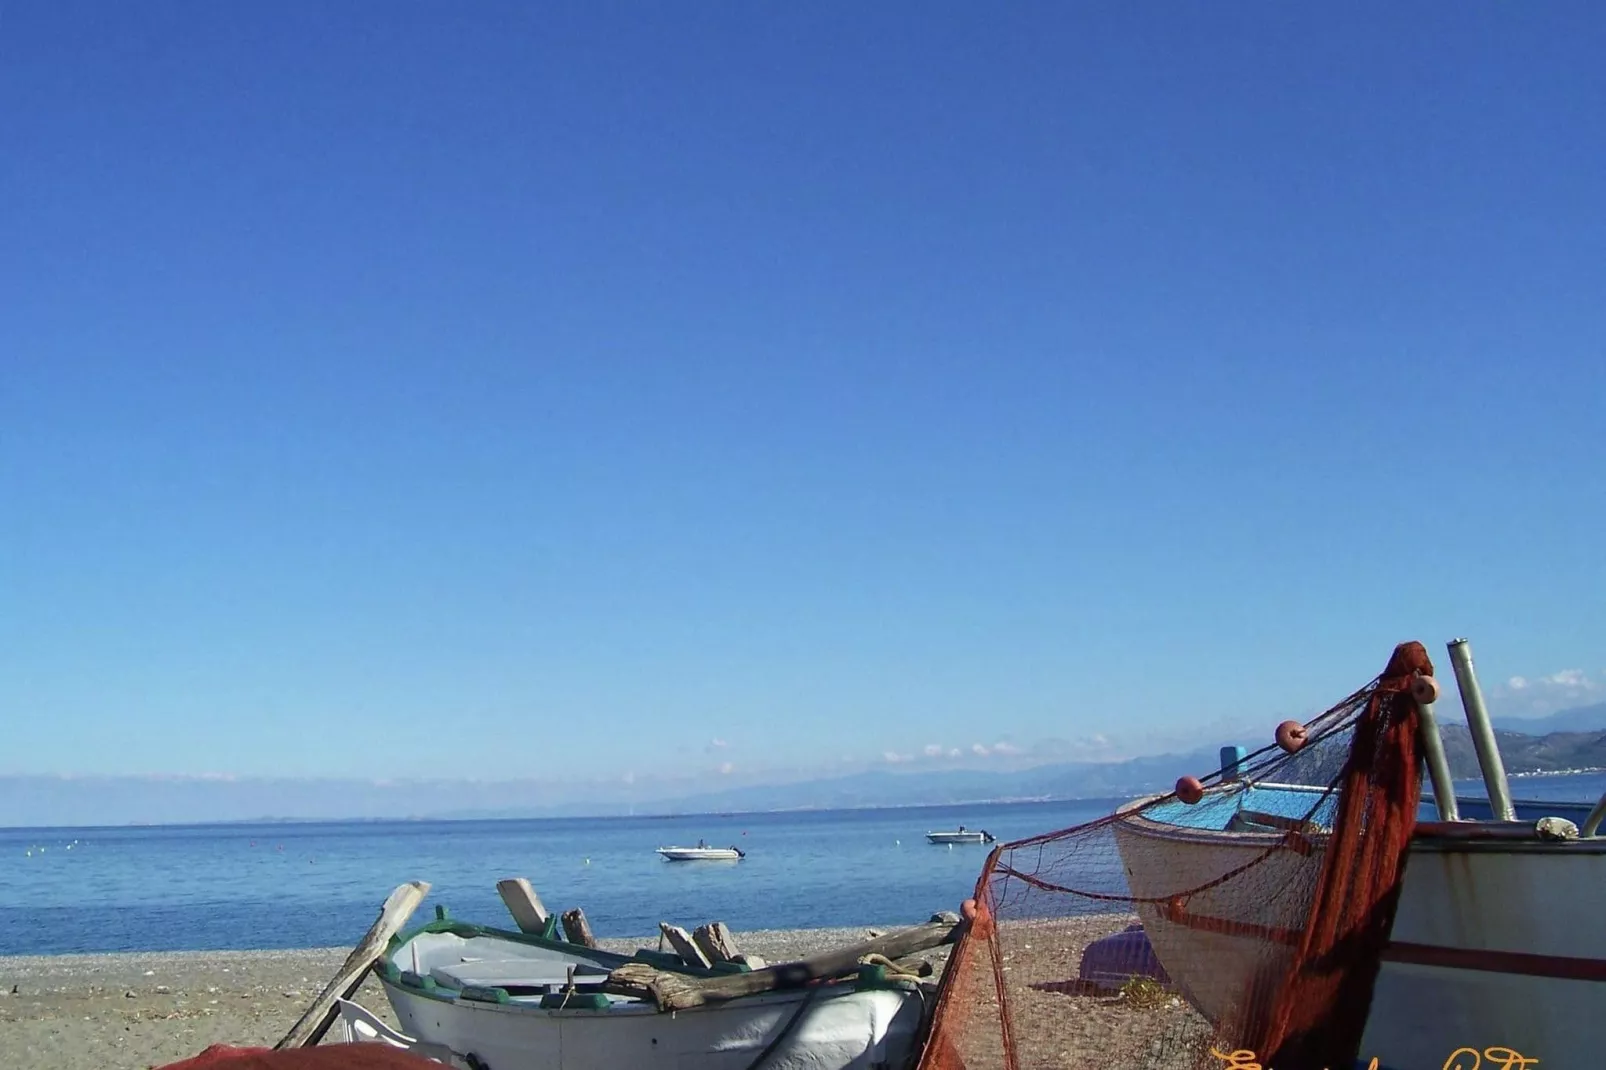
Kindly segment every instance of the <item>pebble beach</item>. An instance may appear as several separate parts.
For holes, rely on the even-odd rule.
[[[10,1070],[145,1070],[192,1056],[210,1045],[271,1046],[289,1030],[349,954],[348,947],[303,950],[167,952],[0,957],[0,1066]],[[866,928],[742,932],[735,935],[742,950],[773,963],[806,956],[867,938]],[[391,1024],[396,1023],[379,983],[370,977],[355,1000]],[[621,953],[658,945],[657,936],[634,939],[599,939],[601,946]],[[917,956],[940,969],[949,949],[940,948]],[[876,929],[886,933],[902,926],[885,925]],[[323,1043],[336,1041],[334,1029]]]

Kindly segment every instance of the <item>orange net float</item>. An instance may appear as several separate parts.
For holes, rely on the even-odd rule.
[[[1411,693],[1414,700],[1420,705],[1424,706],[1431,705],[1438,700],[1440,692],[1439,686],[1435,678],[1429,675],[1418,675],[1413,678],[1411,685]]]
[[[1176,781],[1175,793],[1182,802],[1191,806],[1202,800],[1204,793],[1203,783],[1195,776],[1183,776]]]
[[[1293,754],[1302,748],[1308,740],[1308,732],[1303,724],[1294,720],[1288,720],[1283,722],[1277,727],[1275,735],[1277,745],[1286,753]]]

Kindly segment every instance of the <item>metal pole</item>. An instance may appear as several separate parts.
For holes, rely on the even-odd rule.
[[[1434,703],[1417,700],[1419,716],[1419,736],[1427,766],[1440,820],[1449,822],[1460,820],[1453,782],[1434,713]],[[1429,693],[1438,691],[1435,685]]]
[[[1506,775],[1488,712],[1485,706],[1475,674],[1468,640],[1461,638],[1448,642],[1447,646],[1468,721],[1468,726],[1490,800],[1492,819],[1500,821],[1511,821],[1516,819]]]

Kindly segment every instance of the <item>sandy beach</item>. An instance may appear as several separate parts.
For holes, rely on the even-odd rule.
[[[0,1066],[10,1070],[144,1070],[188,1057],[215,1043],[270,1047],[288,1030],[347,956],[348,947],[309,950],[130,953],[16,957],[0,957]],[[738,932],[740,948],[774,963],[865,939],[865,928]],[[370,978],[356,997],[358,1002],[394,1025],[389,1005],[378,983]],[[658,945],[656,937],[599,940],[607,949],[625,952]],[[945,947],[918,957],[940,967],[948,952]],[[902,926],[876,926],[883,933]]]

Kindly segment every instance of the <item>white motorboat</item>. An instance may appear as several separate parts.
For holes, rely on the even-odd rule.
[[[393,940],[377,971],[401,1028],[381,1038],[470,1070],[607,1070],[611,1068],[741,1070],[762,1064],[765,1070],[863,1070],[906,1066],[915,1055],[928,997],[918,986],[847,980],[751,995],[665,1013],[650,1000],[609,992],[609,973],[627,964],[645,964],[695,980],[729,971],[690,968],[669,956],[644,951],[628,957],[530,933],[513,933],[452,921],[437,921]]]
[[[925,836],[931,844],[985,844],[994,842],[995,836],[984,830],[968,830],[961,826],[957,830],[941,831],[928,831]]]
[[[699,845],[695,847],[684,847],[674,846],[657,848],[656,852],[667,861],[737,861],[745,857],[745,852],[735,847],[718,848]]]

